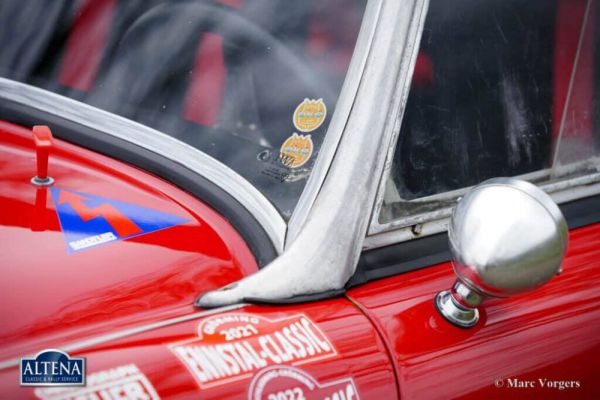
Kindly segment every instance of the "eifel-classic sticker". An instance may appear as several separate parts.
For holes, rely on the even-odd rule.
[[[308,400],[360,400],[359,394],[352,378],[344,378],[321,383],[308,373],[298,368],[287,366],[272,366],[262,370],[255,375],[250,385],[248,393],[248,400],[277,400],[281,399]]]
[[[268,366],[284,364],[293,365],[301,365],[338,356],[332,344],[315,323],[303,314],[294,315],[274,320],[251,314],[231,313],[212,317],[202,321],[198,328],[198,337],[169,345],[170,349],[181,362],[186,366],[201,388],[213,387],[248,378],[260,369]]]
[[[295,110],[293,116],[293,121],[295,128],[302,132],[311,132],[317,129],[324,123],[327,113],[327,109],[323,99],[310,99],[306,98],[303,102],[298,105]]]
[[[292,133],[294,134],[286,139],[281,146],[280,151],[280,159],[283,165],[290,168],[297,168],[303,165],[311,158],[313,151],[313,143],[310,135],[300,135],[296,133]]]
[[[147,378],[139,369],[135,364],[128,364],[107,370],[96,372],[87,376],[86,387],[67,387],[37,388],[34,392],[35,396],[40,399],[49,400],[68,400],[91,399],[114,400],[138,400],[142,399],[151,400],[159,400],[160,398],[155,389]]]

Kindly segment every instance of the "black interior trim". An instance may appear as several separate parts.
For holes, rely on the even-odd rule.
[[[252,214],[235,199],[216,184],[163,156],[121,139],[106,134],[94,129],[52,114],[33,109],[24,105],[3,101],[0,105],[0,118],[18,124],[28,127],[35,125],[45,124],[49,126],[56,137],[77,145],[84,147],[131,165],[138,167],[168,181],[173,184],[200,199],[225,217],[243,238],[254,255],[259,266],[263,267],[277,257],[277,252],[267,234]]]
[[[345,287],[349,288],[375,280],[423,268],[444,262],[449,261],[451,258],[448,246],[448,237],[447,232],[362,252],[355,274]],[[560,208],[568,222],[569,230],[600,222],[600,194],[562,204]]]

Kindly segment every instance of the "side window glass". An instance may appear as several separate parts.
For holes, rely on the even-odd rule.
[[[600,77],[600,29],[597,24],[600,12],[595,0],[453,0],[431,0],[419,51],[410,92],[379,216],[379,224],[434,210],[454,202],[460,190],[496,176],[518,176],[536,183],[552,182],[600,172]]]

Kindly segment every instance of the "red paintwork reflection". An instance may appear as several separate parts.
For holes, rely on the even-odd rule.
[[[296,366],[323,384],[351,377],[361,399],[396,399],[395,381],[385,346],[381,341],[376,331],[361,312],[345,299],[334,299],[315,303],[292,306],[248,306],[234,312],[254,314],[271,320],[284,319],[301,313],[314,322],[335,348],[338,356]],[[198,328],[201,318],[103,344],[75,354],[86,356],[89,374],[122,366],[133,364],[143,373],[161,398],[166,399],[247,399],[252,377],[211,388],[200,389],[190,372],[169,348],[168,344],[198,338]],[[18,387],[18,368],[0,371],[0,399],[34,398],[34,388]]]
[[[31,130],[0,121],[0,268],[2,299],[0,303],[0,339],[2,360],[25,355],[48,347],[52,347],[149,321],[154,321],[194,311],[192,304],[197,293],[229,283],[256,270],[255,260],[244,242],[224,218],[190,195],[147,173],[111,159],[55,139],[49,162],[49,175],[54,178],[56,187],[93,194],[116,200],[128,202],[185,218],[187,223],[151,233],[68,254],[49,189],[34,187],[29,181],[36,171],[35,154]]]
[[[433,298],[438,291],[449,288],[455,279],[449,263],[373,282],[350,291],[348,296],[361,304],[386,338],[395,356],[394,362],[398,372],[401,395],[402,399],[497,398],[578,398],[583,399],[600,398],[600,373],[597,367],[600,357],[600,223],[571,231],[569,247],[563,273],[541,288],[529,294],[509,299],[495,299],[484,302],[482,319],[475,329],[460,329],[449,324],[434,309]],[[542,389],[538,379],[570,381],[578,379],[581,387],[567,390]],[[537,389],[509,388],[508,378],[535,381]],[[496,379],[501,379],[502,388],[495,387]]]

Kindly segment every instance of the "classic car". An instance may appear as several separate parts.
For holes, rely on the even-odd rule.
[[[600,398],[600,6],[596,0],[77,0],[1,0],[0,17],[0,399],[327,399],[331,400],[382,399]]]

